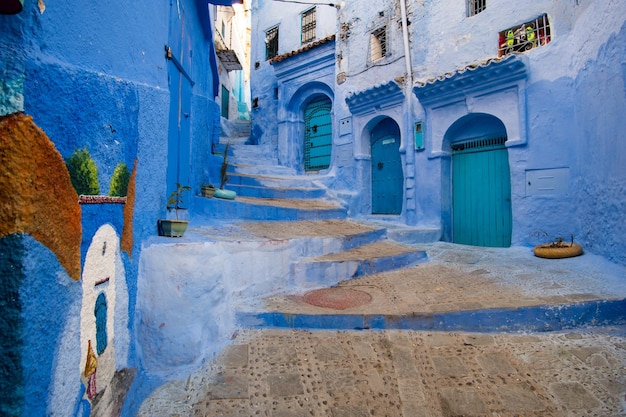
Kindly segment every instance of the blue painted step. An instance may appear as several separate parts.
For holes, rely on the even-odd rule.
[[[391,241],[386,240],[360,246],[341,252],[328,254],[302,260],[291,265],[292,284],[299,288],[309,288],[334,285],[343,280],[384,272],[407,267],[427,261],[427,254],[423,251],[416,248]]]
[[[338,219],[347,219],[347,209],[326,200],[313,199],[309,200],[285,199],[255,198],[238,196],[233,200],[227,200],[194,196],[194,214],[213,219],[236,220],[282,220],[286,221],[305,220]]]
[[[434,313],[417,313],[405,315],[357,314],[330,314],[322,315],[300,314],[287,314],[280,312],[271,312],[259,313],[241,312],[237,314],[237,321],[242,327],[257,328],[273,328],[343,330],[390,330],[394,329],[426,331],[501,332],[540,332],[557,331],[592,326],[609,326],[626,324],[626,300],[601,300],[570,304],[533,306],[507,309],[502,308]]]
[[[227,187],[237,192],[237,195],[242,196],[259,198],[280,199],[316,199],[324,197],[326,193],[325,189],[317,188],[292,188],[270,187],[259,185],[255,185],[237,184],[229,183]]]

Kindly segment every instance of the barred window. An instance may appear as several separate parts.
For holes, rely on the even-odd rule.
[[[314,7],[302,13],[301,18],[301,43],[304,44],[312,41],[316,39],[316,8]]]
[[[467,16],[470,17],[475,15],[485,10],[486,8],[486,4],[487,0],[467,0]]]
[[[371,33],[370,40],[371,61],[375,62],[387,56],[387,44],[386,27],[382,27]]]
[[[278,55],[278,51],[279,43],[278,45],[279,33],[279,28],[280,27],[276,26],[271,28],[266,31],[266,36],[265,40],[266,46],[266,61]]]
[[[518,52],[524,52],[539,46],[547,45],[551,40],[551,33],[550,24],[547,15],[543,14],[537,18],[523,24],[509,28],[499,33],[499,40],[498,55],[499,57]]]

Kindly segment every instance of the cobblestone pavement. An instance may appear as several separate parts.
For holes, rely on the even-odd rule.
[[[598,328],[563,333],[498,335],[488,334],[421,332],[410,331],[348,332],[273,330],[244,331],[219,356],[185,380],[171,382],[158,389],[142,406],[139,416],[261,416],[284,417],[325,416],[339,417],[394,416],[415,417],[436,416],[623,416],[626,390],[626,328]]]
[[[606,326],[541,333],[476,333],[398,330],[370,331],[284,330],[272,329],[240,330],[228,348],[186,378],[162,385],[142,403],[139,416],[253,416],[284,417],[324,416],[341,417],[382,416],[424,417],[429,416],[582,416],[614,417],[626,415],[626,326]],[[459,311],[485,308],[574,303],[582,300],[626,298],[624,267],[610,264],[592,255],[557,261],[534,258],[528,248],[486,249],[439,243],[424,246],[429,255],[430,262],[409,269],[366,277],[344,282],[340,286],[367,292],[372,301],[340,309],[310,305],[302,294],[279,296],[266,300],[266,307],[272,311],[303,312],[316,314],[385,313]]]

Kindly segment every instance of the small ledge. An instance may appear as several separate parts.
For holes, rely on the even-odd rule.
[[[78,201],[79,204],[126,204],[126,197],[116,197],[101,195],[80,195]]]
[[[423,105],[432,107],[462,99],[467,96],[481,93],[513,84],[527,77],[527,68],[522,58],[516,55],[509,55],[502,58],[491,58],[481,62],[469,65],[456,71],[423,81],[416,82],[413,89],[414,93]]]
[[[402,102],[404,98],[404,95],[400,86],[395,81],[388,81],[390,82],[380,84],[366,90],[348,95],[345,100],[349,107],[352,114],[356,114],[363,113],[369,110],[381,108]]]
[[[335,38],[335,35],[331,35],[325,38],[317,40],[307,44],[301,48],[284,54],[278,55],[270,59],[269,61],[271,65],[275,64],[297,55],[315,48],[319,46],[327,43],[334,42]]]

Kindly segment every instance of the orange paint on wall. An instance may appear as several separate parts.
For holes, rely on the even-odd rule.
[[[124,223],[121,240],[121,249],[128,254],[130,258],[132,258],[133,236],[133,222],[136,187],[136,181],[137,161],[135,158],[133,169],[129,180],[125,206],[124,207]]]
[[[15,233],[27,233],[51,250],[72,279],[80,280],[80,249],[82,229],[81,222],[81,209],[63,158],[54,145],[42,130],[34,124],[32,117],[19,113],[0,117],[0,238]]]

